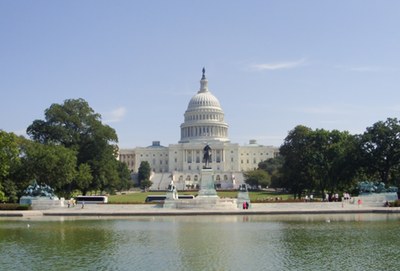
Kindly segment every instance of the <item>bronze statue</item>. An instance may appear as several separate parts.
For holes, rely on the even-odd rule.
[[[204,147],[203,151],[204,153],[203,160],[204,164],[204,168],[207,168],[209,165],[211,161],[211,150],[212,150],[210,146],[208,144]]]

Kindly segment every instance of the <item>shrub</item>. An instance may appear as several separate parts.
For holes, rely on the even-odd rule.
[[[393,202],[392,201],[391,206],[396,207],[400,207],[400,200],[397,200]]]
[[[3,211],[12,210],[30,210],[32,209],[30,205],[22,205],[15,203],[3,203],[5,204],[0,204],[0,210],[5,210]]]

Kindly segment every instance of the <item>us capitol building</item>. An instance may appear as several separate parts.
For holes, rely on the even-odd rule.
[[[218,100],[208,89],[208,81],[205,76],[204,68],[200,84],[200,90],[192,97],[184,114],[184,121],[180,126],[181,134],[179,144],[171,144],[167,147],[161,145],[159,141],[153,141],[152,145],[147,147],[137,147],[133,149],[121,149],[119,153],[119,160],[127,164],[132,173],[137,173],[142,161],[147,161],[152,168],[151,180],[153,184],[150,189],[166,189],[172,179],[179,190],[195,188],[199,182],[201,169],[203,165],[203,149],[208,144],[212,149],[210,166],[214,173],[214,181],[217,187],[223,189],[234,189],[244,182],[243,171],[252,170],[258,168],[258,163],[274,157],[278,154],[278,147],[258,145],[256,140],[250,140],[248,145],[241,146],[236,143],[231,143],[228,137],[228,126],[224,118],[224,113]]]

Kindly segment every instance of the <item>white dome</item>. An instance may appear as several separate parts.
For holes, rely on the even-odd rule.
[[[212,107],[217,108],[222,110],[219,102],[217,98],[212,94],[208,91],[206,92],[201,92],[192,97],[189,103],[187,110],[189,111],[196,110],[203,107]]]
[[[194,141],[228,141],[228,125],[224,121],[224,113],[218,100],[208,89],[208,82],[204,74],[204,68],[203,70],[203,76],[200,82],[200,89],[197,94],[192,97],[189,103],[186,111],[184,115],[184,123],[181,124],[181,138],[180,142],[182,143]]]

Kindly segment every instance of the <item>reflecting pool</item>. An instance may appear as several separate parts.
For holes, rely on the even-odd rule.
[[[400,238],[400,214],[346,214],[344,215],[236,216],[183,216],[108,218],[52,218],[22,219],[0,218],[0,270],[6,270],[310,270],[314,269],[331,270],[398,270]]]

